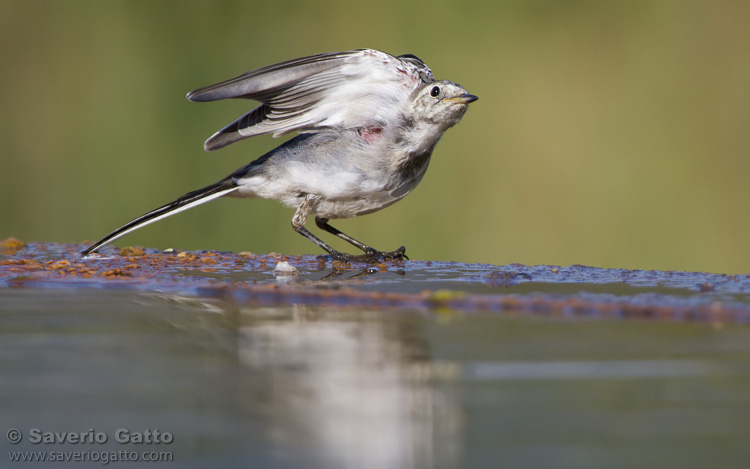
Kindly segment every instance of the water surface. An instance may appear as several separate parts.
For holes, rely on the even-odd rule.
[[[175,441],[155,449],[171,451],[178,467],[200,467],[208,463],[225,467],[481,467],[499,465],[515,467],[742,467],[750,455],[745,439],[750,412],[750,333],[745,326],[584,319],[517,316],[336,309],[299,305],[284,307],[249,307],[217,301],[129,291],[0,289],[3,355],[1,397],[5,425],[22,430],[85,431],[91,428],[110,434],[119,428],[171,431]],[[7,450],[145,449],[136,445],[31,445],[24,442]]]
[[[0,257],[0,343],[2,347],[0,400],[5,431],[19,429],[23,440],[15,445],[3,440],[5,468],[23,464],[7,460],[17,451],[170,453],[174,467],[451,468],[482,467],[659,468],[746,467],[750,454],[746,441],[750,408],[750,335],[745,277],[546,266],[499,266],[420,262],[336,269],[311,257],[287,259],[298,271],[288,275],[273,269],[282,261],[272,256],[241,259],[227,254],[193,253],[187,265],[153,252],[144,257],[117,256],[80,260],[70,254],[75,247],[51,247],[43,254],[32,249]],[[44,432],[105,433],[107,443],[30,443],[32,429]],[[169,432],[173,441],[159,444],[117,443],[117,430]],[[122,467],[166,467],[171,463],[119,462]],[[59,467],[96,466],[102,462],[68,462]]]

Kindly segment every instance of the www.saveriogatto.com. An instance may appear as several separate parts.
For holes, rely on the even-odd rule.
[[[172,451],[161,450],[159,446],[172,444],[175,438],[171,432],[154,429],[148,429],[136,431],[124,428],[120,428],[110,433],[96,430],[92,428],[85,431],[48,431],[38,428],[30,428],[25,432],[17,428],[12,428],[7,431],[7,441],[13,445],[17,445],[24,441],[33,445],[39,445],[39,448],[9,451],[8,454],[10,462],[96,462],[104,465],[120,462],[174,462],[174,456]],[[81,448],[85,446],[105,445],[110,442],[120,445],[136,445],[134,447],[111,449],[111,445],[106,448]],[[65,449],[59,448],[65,444]],[[57,448],[51,447],[59,444]],[[142,448],[147,445],[148,449]]]

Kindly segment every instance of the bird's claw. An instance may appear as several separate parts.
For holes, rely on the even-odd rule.
[[[401,247],[394,251],[389,252],[385,252],[375,251],[376,255],[384,260],[409,260],[408,256],[406,256],[405,251],[405,247],[401,245]]]
[[[385,261],[396,261],[407,260],[409,259],[405,252],[405,247],[402,246],[396,250],[389,252],[378,251],[371,248],[361,255],[351,255],[339,252],[331,253],[332,259],[343,262],[355,262],[375,264]]]

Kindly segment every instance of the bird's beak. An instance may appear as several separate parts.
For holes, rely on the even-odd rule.
[[[468,104],[477,100],[479,98],[474,95],[466,93],[455,97],[445,99],[445,101],[452,103],[461,104]]]

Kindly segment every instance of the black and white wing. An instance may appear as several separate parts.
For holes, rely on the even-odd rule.
[[[383,126],[397,118],[412,92],[424,83],[434,81],[430,70],[417,56],[407,55],[396,57],[370,48],[345,52],[320,54],[288,61],[250,71],[233,79],[189,92],[187,98],[192,101],[201,102],[232,98],[244,98],[258,101],[262,104],[210,137],[205,143],[205,149],[211,151],[245,138],[268,133],[278,136],[295,131],[307,132],[329,127],[352,128]]]

